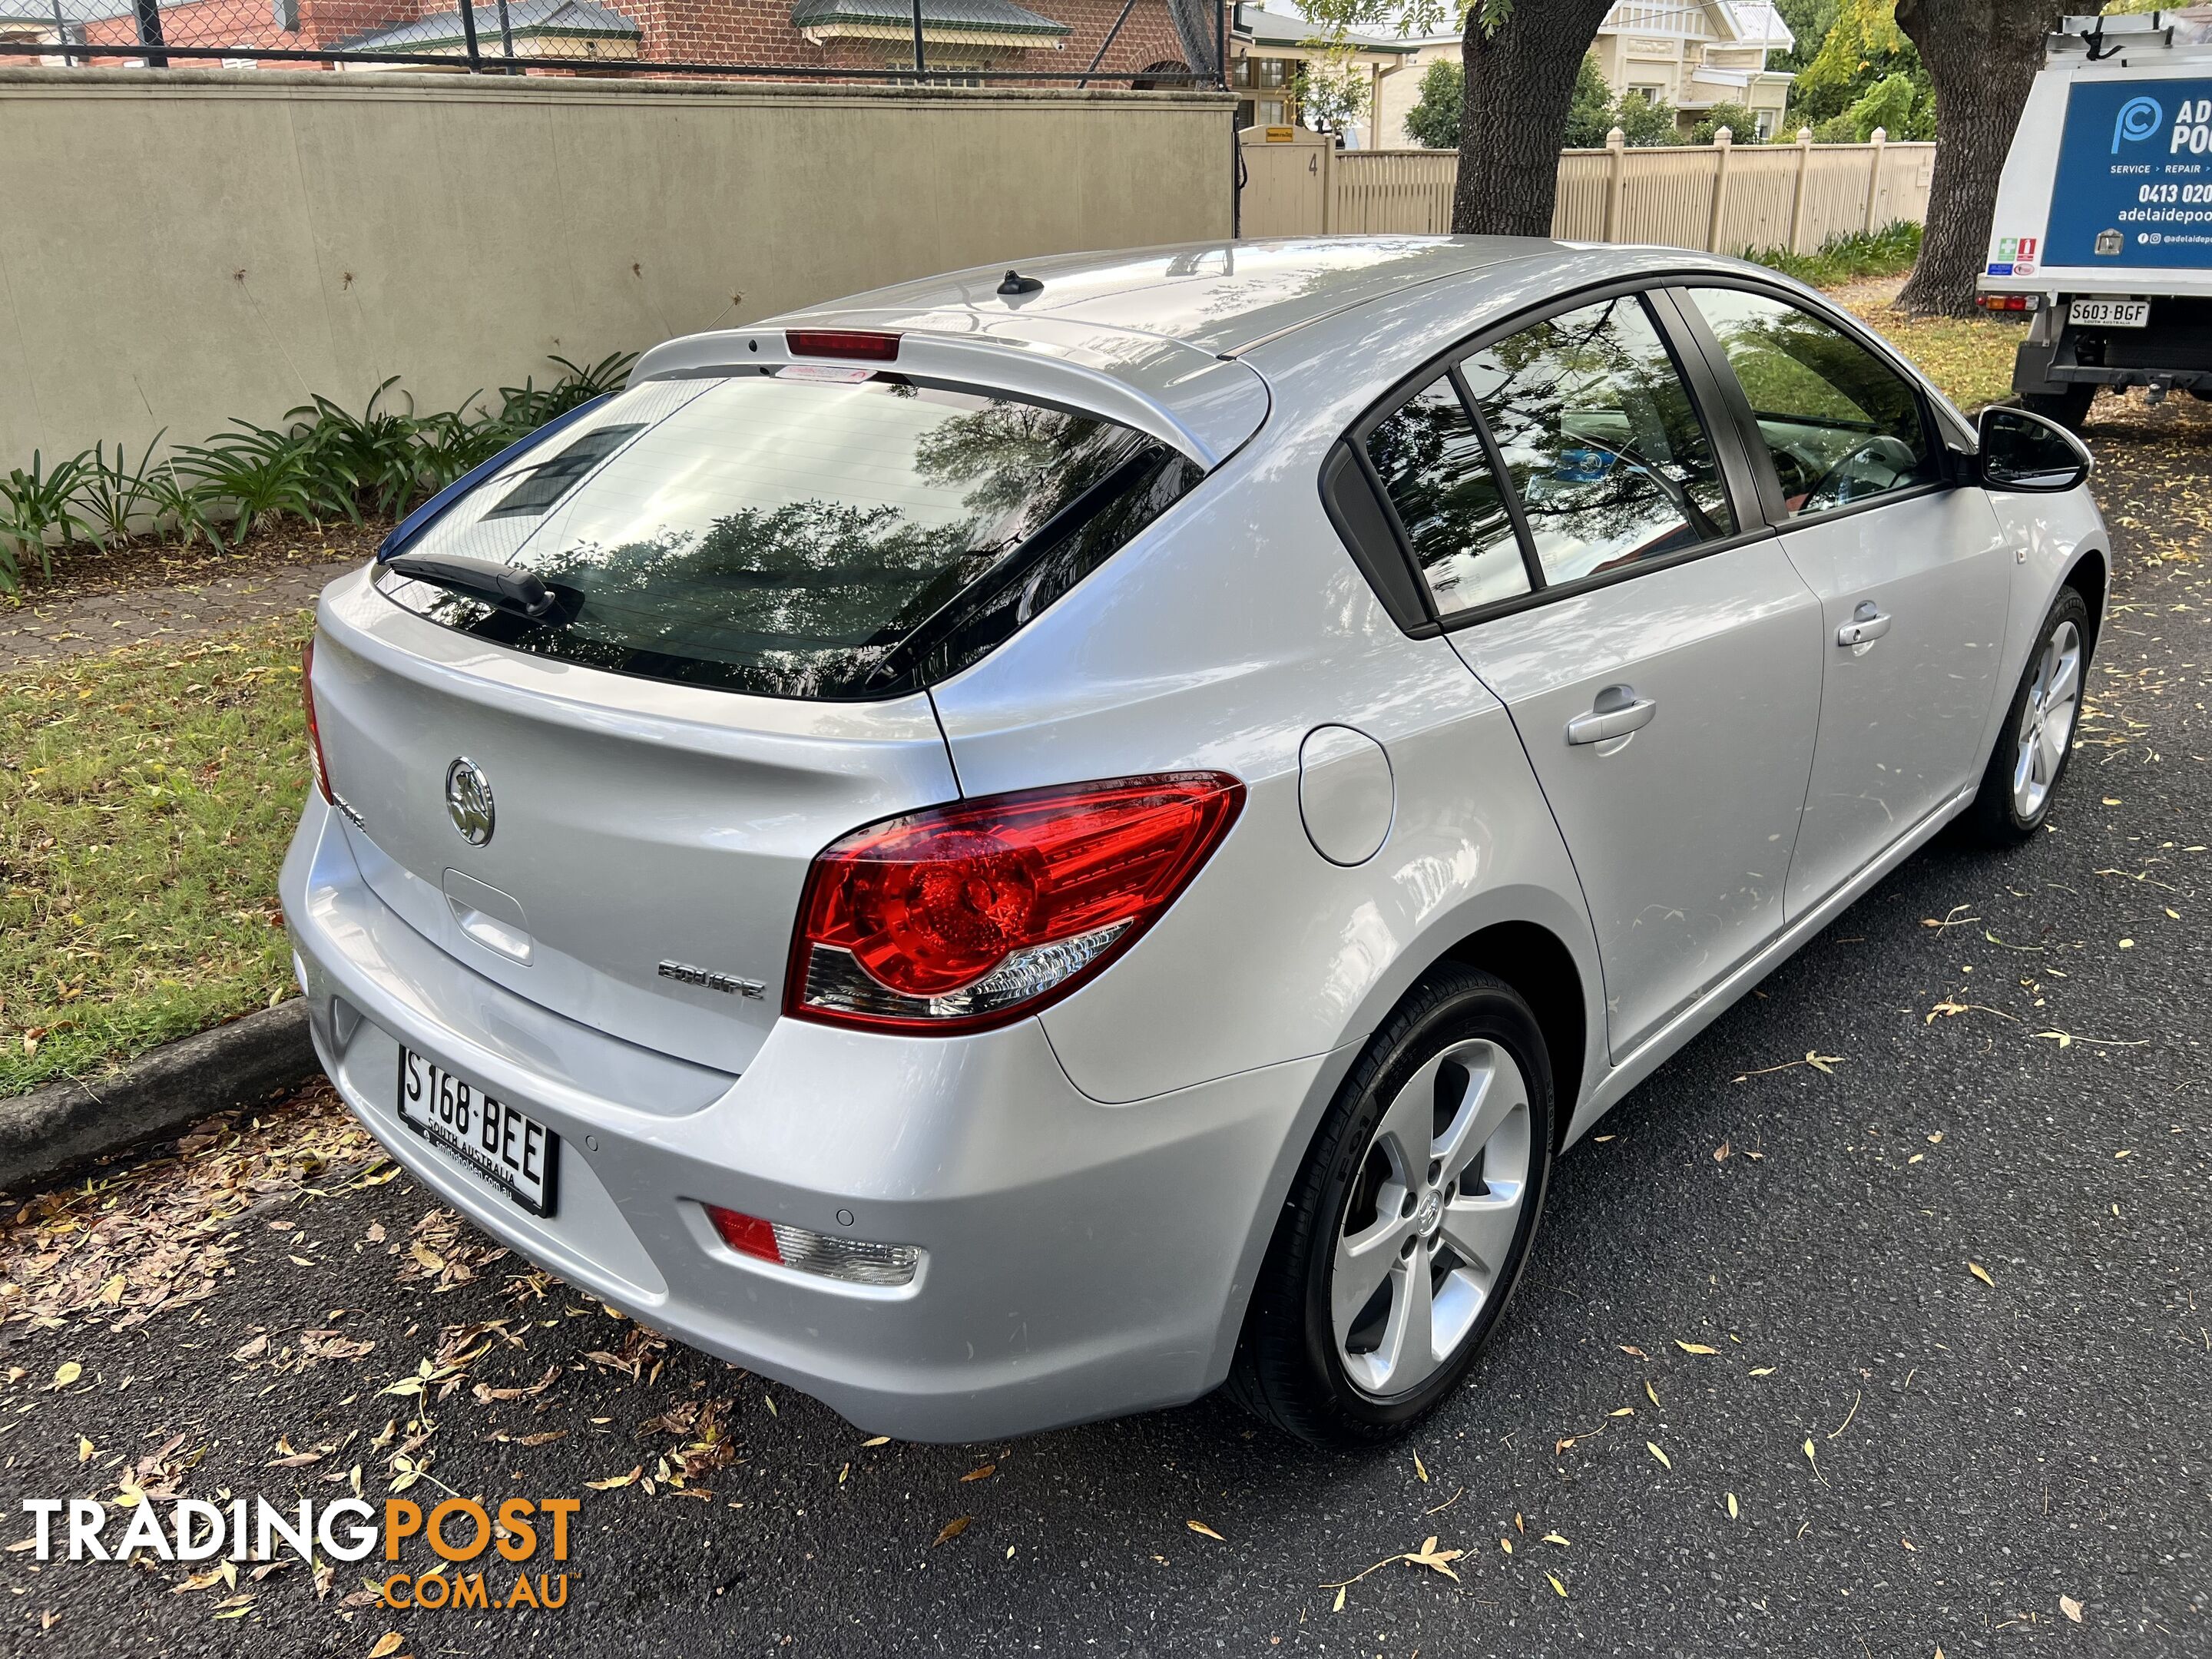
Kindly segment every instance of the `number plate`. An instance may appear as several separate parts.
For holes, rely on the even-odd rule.
[[[2075,326],[2123,327],[2139,328],[2147,326],[2150,303],[2146,300],[2074,299],[2069,304],[2069,322]]]
[[[402,1123],[483,1180],[505,1192],[526,1211],[543,1218],[553,1214],[556,1200],[560,1141],[555,1132],[402,1044],[398,1050],[396,1109]]]

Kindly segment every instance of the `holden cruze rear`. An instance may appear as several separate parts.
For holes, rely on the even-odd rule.
[[[1252,370],[1139,335],[1071,354],[878,331],[791,330],[708,337],[656,351],[624,392],[579,410],[444,492],[393,533],[377,564],[325,592],[304,676],[316,781],[282,885],[319,1053],[351,1107],[416,1177],[525,1255],[670,1334],[813,1392],[868,1427],[939,1439],[1020,1431],[1190,1396],[1209,1385],[1261,1189],[1304,1090],[1296,1077],[1197,1077],[1152,1107],[1103,1104],[1072,1081],[1036,1016],[1121,962],[1237,834],[1245,785],[1164,740],[1148,765],[1096,772],[1079,743],[1039,733],[1022,788],[964,790],[930,695],[1172,515],[1265,415],[1265,387]]]

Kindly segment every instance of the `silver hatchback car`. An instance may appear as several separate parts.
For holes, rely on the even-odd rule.
[[[1462,1378],[1528,1261],[1553,1159],[1663,1059],[1950,820],[2000,843],[2037,830],[2063,771],[2107,582],[2108,545],[2075,439],[2009,409],[1971,425],[1889,347],[1814,294],[1754,266],[1669,250],[1410,237],[1190,246],[959,274],[652,350],[623,392],[577,410],[432,500],[322,599],[307,681],[318,775],[282,887],[319,1055],[354,1110],[417,1179],[520,1254],[664,1331],[817,1395],[864,1428],[928,1441],[995,1437],[1233,1390],[1283,1430],[1316,1442],[1372,1443],[1406,1430]]]

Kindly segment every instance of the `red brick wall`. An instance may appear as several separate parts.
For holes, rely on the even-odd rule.
[[[641,56],[645,61],[880,68],[909,57],[902,42],[841,40],[817,47],[790,25],[791,0],[608,0],[641,28]],[[182,0],[161,6],[165,40],[170,45],[303,49],[329,46],[398,22],[453,9],[458,0],[298,0],[301,27],[294,33],[276,27],[270,0]],[[1073,28],[1058,49],[968,48],[950,41],[930,44],[928,52],[957,63],[1072,76],[1085,71],[1121,13],[1122,0],[1029,0],[1030,9]],[[1158,64],[1182,64],[1182,51],[1164,0],[1137,0],[1100,67],[1101,76],[1123,76]],[[122,45],[137,37],[135,15],[88,24],[88,38],[94,45]],[[475,0],[478,33],[488,52],[496,52],[496,13],[492,0]]]

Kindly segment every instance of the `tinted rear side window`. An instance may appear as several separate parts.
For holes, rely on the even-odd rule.
[[[1528,592],[1530,584],[1516,532],[1490,466],[1482,441],[1451,379],[1446,374],[1431,382],[1376,425],[1366,439],[1368,453],[1396,510],[1438,613],[1443,615]]]
[[[486,481],[407,550],[496,558],[536,574],[561,601],[552,619],[537,623],[441,588],[385,574],[384,590],[417,613],[518,648],[618,672],[775,696],[826,698],[890,696],[966,665],[1060,593],[1195,483],[1198,469],[1149,438],[1103,419],[1000,395],[841,370],[787,370],[642,386],[614,398],[583,430]],[[1048,563],[1049,572],[1025,585],[1020,575]]]
[[[1553,316],[1477,352],[1461,367],[1512,477],[1547,586],[1682,551],[1736,529],[1710,440],[1668,352],[1638,298],[1624,296]]]

